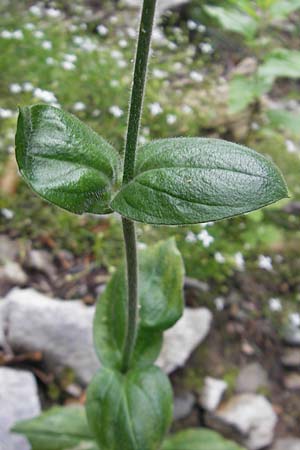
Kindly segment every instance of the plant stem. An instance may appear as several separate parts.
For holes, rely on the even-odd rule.
[[[131,181],[134,176],[136,154],[146,81],[155,11],[156,4],[157,0],[144,0],[143,2],[136,54],[128,120],[125,148],[125,155],[123,177],[123,185]],[[127,285],[128,311],[126,337],[123,353],[122,370],[125,373],[130,367],[135,345],[137,335],[138,319],[138,266],[136,242],[135,223],[123,217],[122,220],[125,249],[127,272]]]

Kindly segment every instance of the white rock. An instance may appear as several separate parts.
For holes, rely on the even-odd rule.
[[[1,299],[0,300],[0,347],[4,347],[5,340],[5,336],[6,320],[6,314],[5,301]]]
[[[163,369],[167,373],[173,372],[176,368],[184,366],[185,363],[193,351],[204,339],[209,331],[212,318],[211,312],[205,308],[199,308],[195,309],[191,308],[185,308],[183,315],[175,325],[164,333],[164,341],[161,353],[157,361],[157,365]]]
[[[288,437],[290,438],[287,438],[279,439],[272,448],[271,450],[300,450],[300,439],[298,438]]]
[[[7,310],[9,325],[7,340],[11,347],[17,351],[42,351],[46,365],[52,370],[58,371],[65,367],[73,368],[79,382],[87,385],[99,367],[99,363],[94,351],[92,333],[92,322],[95,308],[86,306],[80,301],[63,301],[49,298],[31,289],[22,289],[15,288],[5,297],[8,303]]]
[[[268,378],[267,373],[261,365],[255,362],[250,364],[249,364],[242,368],[239,373],[236,382],[236,393],[255,393],[259,388],[263,388],[268,387]]]
[[[9,430],[19,421],[32,418],[39,415],[41,409],[37,389],[37,384],[35,378],[30,372],[24,371],[19,371],[8,368],[0,368],[0,450],[28,450],[31,448],[25,437],[10,432]]]
[[[69,367],[73,369],[79,382],[84,385],[88,384],[93,376],[100,366],[93,347],[92,325],[95,308],[86,306],[80,301],[64,301],[50,298],[31,289],[23,289],[15,288],[9,292],[4,302],[5,316],[9,326],[6,338],[12,349],[16,351],[41,351],[46,365],[54,372],[60,371],[64,367]],[[183,366],[193,350],[202,342],[209,330],[212,316],[209,310],[205,308],[192,309],[186,307],[183,316],[172,329],[165,332],[163,348],[157,363],[167,374],[179,367]]]
[[[207,415],[207,424],[216,430],[232,434],[233,435],[238,433],[239,440],[250,450],[257,450],[266,447],[272,443],[274,434],[274,428],[277,421],[277,417],[271,405],[266,398],[260,395],[250,394],[236,395],[226,403],[221,405],[219,409],[214,413]]]
[[[28,280],[27,274],[23,271],[22,267],[16,262],[11,261],[7,261],[4,266],[0,268],[0,280],[5,283],[5,282],[9,283],[13,285],[21,286],[25,284]]]
[[[214,411],[218,406],[221,400],[223,395],[226,390],[228,385],[225,381],[209,377],[205,377],[204,381],[204,385],[201,394],[200,399],[200,403],[202,407],[206,410],[210,412]]]
[[[173,417],[175,421],[183,419],[187,417],[191,412],[195,403],[195,397],[191,392],[187,392],[183,394],[174,398],[174,410]]]

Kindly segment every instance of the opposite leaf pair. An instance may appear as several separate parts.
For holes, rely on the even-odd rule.
[[[34,105],[20,110],[16,140],[16,154],[20,171],[33,190],[46,200],[72,212],[80,214],[85,212],[103,214],[115,211],[132,220],[155,224],[180,225],[218,220],[251,211],[272,203],[287,196],[287,187],[281,174],[274,164],[256,152],[245,147],[218,139],[188,138],[166,139],[152,142],[139,149],[134,179],[120,189],[121,160],[117,151],[102,138],[75,117],[57,108],[45,105]]]
[[[90,427],[95,436],[101,450],[141,450],[158,450],[172,420],[172,390],[168,379],[162,371],[153,365],[159,354],[162,342],[162,333],[180,318],[183,308],[183,298],[182,294],[184,269],[182,259],[173,239],[171,239],[139,252],[139,261],[140,287],[139,291],[140,317],[132,364],[128,372],[122,374],[122,365],[128,318],[125,269],[123,265],[115,272],[98,302],[94,322],[94,341],[97,354],[104,368],[94,377],[88,389],[87,402],[87,415]]]

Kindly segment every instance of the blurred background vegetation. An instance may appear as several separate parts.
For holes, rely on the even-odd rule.
[[[226,2],[193,0],[163,13],[158,19],[154,35],[153,51],[140,138],[142,144],[159,137],[184,136],[220,137],[247,145],[273,159],[283,172],[290,190],[290,199],[251,214],[217,223],[175,228],[137,226],[140,246],[174,235],[184,258],[187,275],[208,284],[208,289],[190,296],[188,301],[193,305],[206,305],[222,317],[243,314],[250,320],[260,320],[273,326],[279,334],[297,322],[300,303],[300,182],[300,0],[231,0]],[[137,14],[123,1],[45,1],[37,3],[30,1],[0,0],[0,233],[38,249],[47,249],[59,263],[69,255],[73,262],[68,267],[64,288],[61,281],[50,289],[41,284],[40,289],[63,298],[83,298],[88,304],[95,301],[97,290],[89,285],[92,273],[110,274],[123,256],[119,217],[75,216],[53,207],[35,196],[18,176],[14,160],[14,138],[18,105],[45,103],[63,107],[87,123],[123,152],[123,145],[136,35]],[[187,373],[186,379],[193,384],[193,371]],[[70,279],[77,281],[67,289]]]

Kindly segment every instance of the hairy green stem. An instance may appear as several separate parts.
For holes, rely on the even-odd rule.
[[[123,185],[131,181],[134,176],[136,154],[140,124],[141,118],[148,66],[156,4],[157,0],[144,0],[143,2],[135,62],[133,79],[128,120],[127,132],[125,144],[125,153],[123,177]],[[126,338],[123,355],[122,367],[122,371],[126,372],[130,367],[134,350],[137,335],[138,317],[138,267],[135,226],[133,222],[123,217],[122,221],[127,268],[127,280],[128,314]]]

